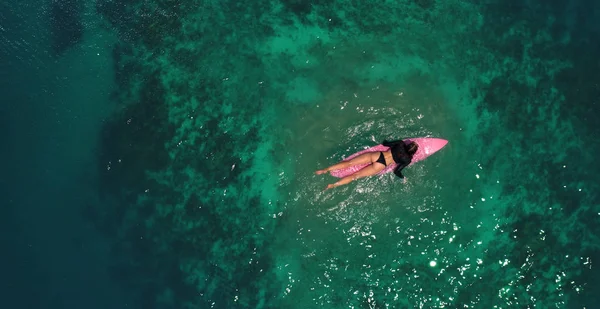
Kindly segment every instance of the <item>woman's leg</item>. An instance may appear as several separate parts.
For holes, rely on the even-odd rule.
[[[385,168],[383,164],[373,164],[369,166],[368,166],[353,174],[343,178],[335,183],[333,184],[329,184],[326,188],[325,190],[329,189],[343,185],[345,185],[355,180],[365,177],[374,175],[378,173]]]
[[[379,154],[379,152],[368,152],[370,153],[365,153],[358,156],[348,161],[344,161],[328,167],[326,169],[322,169],[315,172],[317,174],[322,174],[334,170],[342,169],[356,165],[371,163],[376,161]]]

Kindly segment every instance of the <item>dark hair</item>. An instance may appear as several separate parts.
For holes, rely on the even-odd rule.
[[[412,141],[408,144],[405,144],[405,148],[406,152],[411,156],[411,159],[417,151],[418,149],[418,145],[416,142]]]

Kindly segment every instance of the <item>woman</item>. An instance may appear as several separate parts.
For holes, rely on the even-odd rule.
[[[410,164],[413,156],[418,149],[418,145],[414,142],[407,144],[400,140],[391,142],[385,141],[381,144],[390,147],[388,151],[382,152],[371,152],[362,154],[348,161],[344,161],[323,169],[315,171],[317,175],[323,174],[334,170],[346,168],[351,166],[369,163],[371,164],[353,174],[343,178],[335,183],[327,186],[325,190],[350,183],[354,180],[365,177],[375,175],[384,169],[389,164],[396,163],[399,165],[394,169],[394,173],[401,178],[405,178],[400,171]]]

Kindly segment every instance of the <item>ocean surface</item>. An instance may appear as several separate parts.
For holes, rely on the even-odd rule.
[[[0,308],[90,309],[261,308],[600,308],[600,187],[598,160],[600,125],[600,1],[448,0],[348,1],[340,0],[223,1],[121,0],[6,0],[0,4],[0,129],[2,133],[0,212]],[[405,168],[406,182],[390,174],[358,180],[346,186],[324,191],[326,185],[338,179],[313,172],[382,141],[412,137],[440,137],[450,143],[432,157]]]

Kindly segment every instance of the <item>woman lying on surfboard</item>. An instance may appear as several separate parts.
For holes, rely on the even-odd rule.
[[[350,175],[343,178],[335,183],[328,185],[325,190],[350,183],[354,180],[365,177],[374,175],[382,171],[388,165],[394,163],[398,164],[394,171],[399,178],[404,178],[401,172],[403,168],[407,166],[411,163],[413,156],[417,151],[418,147],[417,143],[413,141],[407,144],[403,140],[391,141],[393,142],[383,141],[382,146],[390,147],[388,151],[376,152],[370,152],[362,154],[348,161],[344,161],[315,172],[318,175],[332,171],[347,168],[356,165],[371,164]]]

